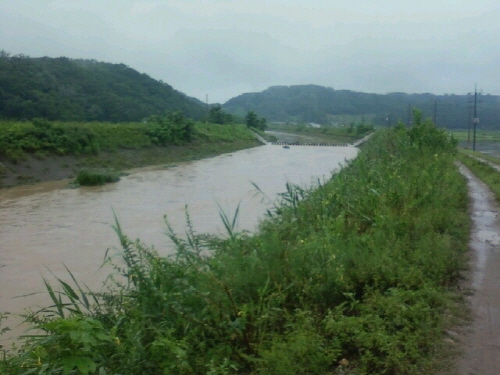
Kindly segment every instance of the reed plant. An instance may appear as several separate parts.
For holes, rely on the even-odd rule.
[[[407,129],[401,124],[391,129],[378,131],[356,159],[330,180],[310,190],[290,185],[254,235],[235,232],[238,209],[232,217],[221,214],[228,236],[197,234],[188,215],[185,235],[176,234],[166,220],[167,234],[178,249],[173,257],[161,257],[155,250],[127,237],[117,220],[114,226],[122,247],[121,262],[108,258],[115,270],[106,293],[91,293],[61,280],[59,293],[47,283],[53,305],[41,314],[33,314],[30,321],[46,335],[27,338],[23,347],[8,359],[7,374],[33,373],[40,374],[411,374],[431,373],[436,363],[436,349],[442,341],[447,316],[454,304],[453,289],[463,268],[469,225],[466,184],[454,164],[456,143],[428,121],[417,121],[413,128]]]

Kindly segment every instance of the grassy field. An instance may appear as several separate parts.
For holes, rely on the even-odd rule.
[[[486,130],[478,129],[476,133],[476,151],[478,151],[496,156],[500,156],[500,132],[492,130]],[[473,132],[471,129],[470,133],[466,130],[453,130],[450,132],[459,142],[459,146],[464,149],[473,150]]]
[[[486,130],[476,129],[476,141],[489,141],[500,142],[500,131],[492,130]],[[470,140],[472,143],[473,135],[473,131],[464,130],[448,130],[459,142]]]
[[[28,317],[28,321],[46,334],[28,337],[0,363],[0,374],[15,375],[26,373],[47,374],[322,374],[435,374],[442,365],[445,332],[457,310],[456,284],[465,265],[469,224],[467,187],[454,163],[456,146],[445,133],[427,124],[418,124],[412,130],[401,127],[380,131],[366,144],[358,157],[329,181],[312,191],[290,185],[255,235],[236,232],[234,226],[238,213],[220,215],[228,234],[224,238],[195,233],[188,216],[185,235],[174,234],[166,220],[166,232],[177,248],[176,256],[163,259],[156,251],[128,238],[117,221],[115,228],[122,245],[123,259],[116,264],[116,272],[105,293],[91,293],[70,276],[56,288],[47,283],[48,297],[47,308]]]

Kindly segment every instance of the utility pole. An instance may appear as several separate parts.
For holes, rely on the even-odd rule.
[[[409,102],[408,107],[408,123],[411,128],[412,123],[411,116],[411,105]]]
[[[206,95],[206,101],[207,111],[206,120],[206,124],[208,124],[209,111],[208,100],[208,92]]]
[[[476,134],[477,126],[479,122],[479,120],[477,112],[477,105],[478,95],[477,88],[477,84],[475,85],[474,100],[474,109],[473,124],[474,122],[473,131],[473,151],[477,150],[476,149]]]
[[[471,130],[473,119],[473,107],[472,107],[469,102],[468,111],[468,132],[467,145],[467,149],[470,149],[470,140]]]
[[[437,100],[435,100],[434,106],[433,121],[435,126],[437,127]]]

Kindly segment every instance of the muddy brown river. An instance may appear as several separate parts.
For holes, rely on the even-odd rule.
[[[112,228],[115,212],[125,233],[133,239],[140,238],[143,243],[153,246],[164,256],[173,250],[165,233],[163,216],[167,215],[173,227],[181,234],[185,227],[185,208],[187,204],[196,232],[223,233],[223,226],[219,217],[219,205],[230,217],[240,203],[238,230],[254,230],[278,193],[285,191],[286,181],[305,187],[331,176],[341,164],[357,155],[358,149],[354,147],[331,147],[293,146],[288,150],[280,146],[266,145],[264,146],[179,165],[168,169],[147,169],[135,171],[117,183],[103,186],[68,189],[66,181],[0,190],[0,312],[18,312],[50,303],[44,291],[42,276],[53,280],[51,273],[67,279],[66,265],[79,281],[84,282],[94,289],[98,289],[109,270],[99,269],[107,249],[112,253],[119,253],[118,239]],[[257,193],[252,182],[258,185],[266,196]],[[20,334],[15,329],[11,335]]]

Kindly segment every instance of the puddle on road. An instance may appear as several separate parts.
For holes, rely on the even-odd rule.
[[[486,231],[480,230],[482,231],[478,231],[476,236],[479,241],[484,242],[493,246],[497,246],[500,245],[500,237],[497,232],[493,231]]]
[[[496,211],[475,211],[473,214],[473,215],[478,216],[490,218],[495,218],[498,216],[498,212]]]

